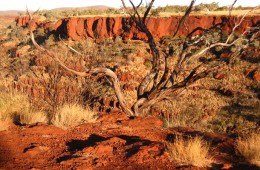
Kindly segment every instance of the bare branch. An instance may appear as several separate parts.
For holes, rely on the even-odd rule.
[[[99,74],[101,73],[111,78],[113,83],[114,90],[117,98],[123,111],[127,114],[131,116],[132,116],[136,115],[134,113],[129,107],[126,101],[125,100],[124,96],[121,89],[119,81],[116,74],[111,70],[107,68],[98,67],[100,68],[95,68],[90,70],[89,73],[94,74]]]
[[[65,63],[64,63],[52,52],[40,46],[39,45],[35,40],[34,36],[33,31],[30,30],[30,36],[34,46],[39,50],[46,54],[52,58],[57,62],[58,62],[61,67],[70,72],[71,72],[76,75],[80,76],[85,77],[89,75],[87,72],[83,72],[75,71],[75,70],[70,68],[65,65]]]
[[[240,41],[244,41],[242,40],[248,41],[247,39],[239,38],[237,39],[231,43],[218,43],[212,44],[209,46],[203,49],[199,52],[198,53],[193,55],[189,57],[187,57],[182,61],[182,65],[185,62],[186,63],[192,59],[195,59],[201,56],[211,49],[218,46],[229,47],[235,44]]]
[[[229,12],[229,16],[230,18],[234,5],[236,4],[237,0],[234,0],[233,4],[230,6]]]
[[[148,100],[146,98],[142,98],[140,99],[134,104],[133,109],[136,115],[139,115],[140,113],[140,109],[139,108]]]
[[[226,41],[226,43],[228,43],[235,31],[241,24],[244,20],[247,15],[251,12],[260,7],[259,6],[255,7],[255,8],[250,10],[244,14],[238,23],[235,23],[235,25],[232,30],[232,31],[228,37]]]
[[[134,10],[134,14],[131,16],[135,18],[133,19],[137,19],[135,17],[136,14],[138,17],[139,23],[141,21],[141,17],[138,11],[139,6],[136,7],[132,1],[130,0],[128,1],[131,3],[132,7]],[[142,0],[141,1],[141,3],[139,4],[140,6],[142,2]]]
[[[181,19],[180,22],[179,22],[175,32],[173,35],[174,38],[177,34],[178,34],[179,30],[183,25],[184,24],[186,19],[189,15],[191,12],[194,5],[196,1],[197,0],[192,0],[189,6],[186,10],[185,14],[184,15]]]
[[[142,2],[142,0],[141,0],[139,4],[138,6],[137,4],[137,8],[139,8],[141,6]]]
[[[71,50],[77,54],[81,56],[83,56],[83,54],[78,51],[74,48],[70,46],[70,45],[63,41],[64,44]]]
[[[131,16],[132,16],[132,15],[128,8],[126,7],[125,2],[124,0],[121,0],[123,6],[127,13]]]
[[[183,81],[174,85],[173,85],[171,89],[174,90],[180,88],[186,87],[191,84],[195,82],[200,79],[204,78],[205,77],[210,73],[213,71],[217,70],[223,66],[224,65],[218,65],[214,67],[212,67],[206,70],[196,74],[196,72],[199,67],[196,67]]]
[[[155,78],[156,74],[156,72],[152,72],[152,73],[146,76],[139,86],[138,91],[138,95],[141,96],[146,92],[148,91],[146,90],[151,81]]]
[[[182,62],[181,60],[180,65],[183,65],[184,62],[187,62],[191,60],[192,59],[199,58],[197,57],[201,56],[211,49],[218,46],[229,47],[235,44],[240,41],[248,41],[247,39],[243,38],[238,38],[232,42],[229,42],[237,28],[241,25],[247,15],[258,7],[257,7],[253,9],[244,14],[238,23],[233,27],[232,31],[229,35],[227,39],[224,43],[218,42],[213,44],[207,45],[209,46],[203,49],[199,52],[193,55],[188,57],[184,56]],[[242,34],[244,35],[248,30],[247,30]]]
[[[186,88],[197,81],[205,77],[210,73],[213,71],[217,70],[223,66],[224,65],[220,65],[213,67],[201,72],[196,74],[198,67],[195,68],[186,79],[181,82],[174,85],[169,88],[164,89],[160,90],[154,91],[149,95],[148,100],[143,99],[137,103],[136,103],[135,107],[139,107],[135,109],[139,110],[138,111],[143,109],[148,108],[152,106],[156,103],[166,99],[167,100],[172,97],[168,97],[174,92],[179,89],[184,88]]]
[[[32,24],[33,18],[33,17],[30,13],[28,9],[27,8],[27,12],[30,18],[29,25],[30,37],[33,44],[36,48],[49,56],[59,63],[59,65],[65,69],[66,70],[73,73],[73,74],[84,77],[89,76],[87,75],[90,75],[85,72],[79,72],[66,66],[54,53],[40,46],[36,41],[34,37],[34,35],[31,24]]]
[[[144,14],[143,21],[145,24],[145,21],[152,7],[155,0],[152,0],[149,4],[147,8],[147,9]]]

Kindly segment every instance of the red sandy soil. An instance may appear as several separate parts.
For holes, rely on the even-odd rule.
[[[110,113],[101,117],[98,122],[83,124],[72,129],[66,131],[51,125],[41,124],[36,124],[24,126],[18,126],[12,125],[9,130],[0,132],[0,169],[35,169],[107,169],[177,169],[204,169],[194,167],[184,166],[180,166],[172,161],[169,156],[166,145],[168,141],[173,141],[176,135],[193,136],[200,136],[211,142],[211,149],[210,153],[214,156],[215,162],[212,167],[215,169],[237,169],[246,168],[254,169],[254,167],[248,167],[244,164],[238,164],[239,159],[235,156],[234,145],[234,139],[223,135],[210,133],[202,133],[191,129],[179,128],[163,128],[163,124],[160,119],[153,117],[139,117],[131,119],[121,113]]]

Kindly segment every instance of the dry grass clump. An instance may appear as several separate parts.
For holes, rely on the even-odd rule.
[[[0,94],[0,119],[4,121],[10,119],[14,119],[15,115],[23,113],[29,111],[29,109],[30,105],[28,101],[28,97],[20,93],[10,93],[4,92]]]
[[[182,165],[190,165],[200,167],[207,167],[211,165],[212,160],[209,155],[209,144],[205,141],[199,137],[185,139],[182,137],[177,137],[174,141],[174,143],[169,143],[168,148],[169,152],[172,159]]]
[[[0,120],[3,122],[12,122],[18,124],[30,124],[34,123],[41,122],[47,123],[48,120],[46,114],[42,112],[36,111],[33,110],[29,101],[29,99],[27,95],[21,93],[15,92],[4,92],[0,93]]]
[[[65,104],[59,108],[57,112],[54,116],[52,122],[55,126],[60,127],[64,129],[78,125],[84,122],[95,122],[98,116],[97,117],[97,113],[89,108],[85,108],[82,106],[78,104]]]
[[[31,124],[39,122],[42,122],[47,123],[48,121],[48,119],[45,112],[40,111],[37,111],[33,112],[29,112],[25,114],[21,114],[19,120],[20,118],[20,123],[23,124]]]
[[[240,154],[249,162],[252,164],[254,164],[260,167],[260,134],[254,133],[253,133],[248,136],[244,138],[239,138],[237,141],[237,149]]]

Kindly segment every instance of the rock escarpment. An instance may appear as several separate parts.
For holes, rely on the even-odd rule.
[[[52,22],[37,21],[37,18],[33,23],[33,28],[42,27],[47,31],[51,31],[56,35],[67,38],[73,40],[79,41],[87,38],[102,39],[121,36],[124,39],[131,39],[146,40],[145,34],[137,29],[134,23],[131,22],[129,17],[90,17],[86,18],[76,17],[71,17],[69,18],[64,18],[52,23]],[[234,25],[235,17],[237,22],[240,20],[236,17],[220,16],[189,16],[186,21],[184,25],[180,30],[177,35],[180,36],[184,36],[186,35],[196,28],[200,27],[203,28],[209,28],[217,24],[225,22],[224,30],[229,32]],[[153,34],[154,38],[158,39],[164,36],[171,35],[175,32],[178,23],[180,19],[180,16],[173,16],[169,17],[160,17],[154,18],[152,17],[147,19],[147,25],[152,34]],[[236,32],[243,33],[248,27],[255,26],[260,24],[260,16],[247,16],[241,25]],[[16,20],[17,25],[22,26],[27,26],[29,19],[28,17],[17,17]],[[202,33],[199,30],[195,32],[194,31],[194,35]]]

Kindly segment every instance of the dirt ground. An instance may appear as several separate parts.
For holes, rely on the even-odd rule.
[[[124,113],[111,113],[103,116],[95,123],[83,124],[72,129],[66,131],[51,125],[41,124],[36,124],[24,126],[18,126],[12,125],[9,130],[0,132],[0,169],[55,169],[204,169],[193,167],[181,166],[172,161],[169,156],[166,145],[169,142],[173,141],[176,135],[199,136],[211,142],[211,155],[214,155],[215,164],[212,164],[212,169],[242,169],[246,168],[254,169],[254,167],[247,167],[245,163],[244,166],[235,155],[234,146],[234,140],[230,137],[218,134],[206,133],[199,132],[192,129],[176,128],[169,129],[163,128],[163,123],[159,118],[149,117],[128,118]]]

